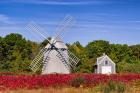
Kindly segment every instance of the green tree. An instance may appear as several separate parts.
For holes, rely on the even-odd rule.
[[[86,46],[86,50],[89,58],[98,57],[102,55],[104,53],[108,54],[106,53],[108,53],[109,43],[110,42],[102,40],[99,40],[91,42]]]

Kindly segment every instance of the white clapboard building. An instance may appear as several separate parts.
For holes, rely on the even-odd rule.
[[[94,71],[95,73],[104,74],[115,74],[116,73],[116,69],[115,64],[105,53],[100,57],[98,57],[95,65],[94,66]]]

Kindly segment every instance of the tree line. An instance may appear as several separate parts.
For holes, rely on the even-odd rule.
[[[120,73],[126,73],[124,72],[131,73],[140,73],[140,44],[128,46],[127,44],[112,44],[107,41],[103,40],[97,40],[89,42],[86,46],[82,46],[78,41],[72,44],[66,44],[69,50],[75,54],[79,59],[80,57],[80,61],[77,65],[77,66],[73,71],[73,72],[86,73],[93,73],[94,71],[93,65],[95,64],[96,60],[96,58],[101,56],[104,52],[105,53],[116,63],[117,72]],[[22,73],[20,72],[27,73],[32,73],[32,72],[29,67],[29,66],[33,59],[40,49],[48,43],[46,40],[41,43],[34,42],[29,40],[26,40],[22,35],[14,33],[10,33],[12,34],[7,35],[4,37],[0,37],[0,72],[9,72]]]

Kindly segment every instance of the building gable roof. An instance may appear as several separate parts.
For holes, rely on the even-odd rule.
[[[103,54],[103,56],[97,58],[96,66],[97,65],[98,65],[102,63],[102,61],[103,63],[105,59],[109,60],[109,62],[112,62],[115,66],[115,64],[107,55]]]

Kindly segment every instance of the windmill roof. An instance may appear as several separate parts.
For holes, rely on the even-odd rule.
[[[67,47],[63,41],[59,38],[56,38],[55,40],[54,36],[50,41],[51,44],[54,43],[54,46],[57,48],[66,48],[67,50]],[[47,44],[45,48],[50,48],[50,44]]]

